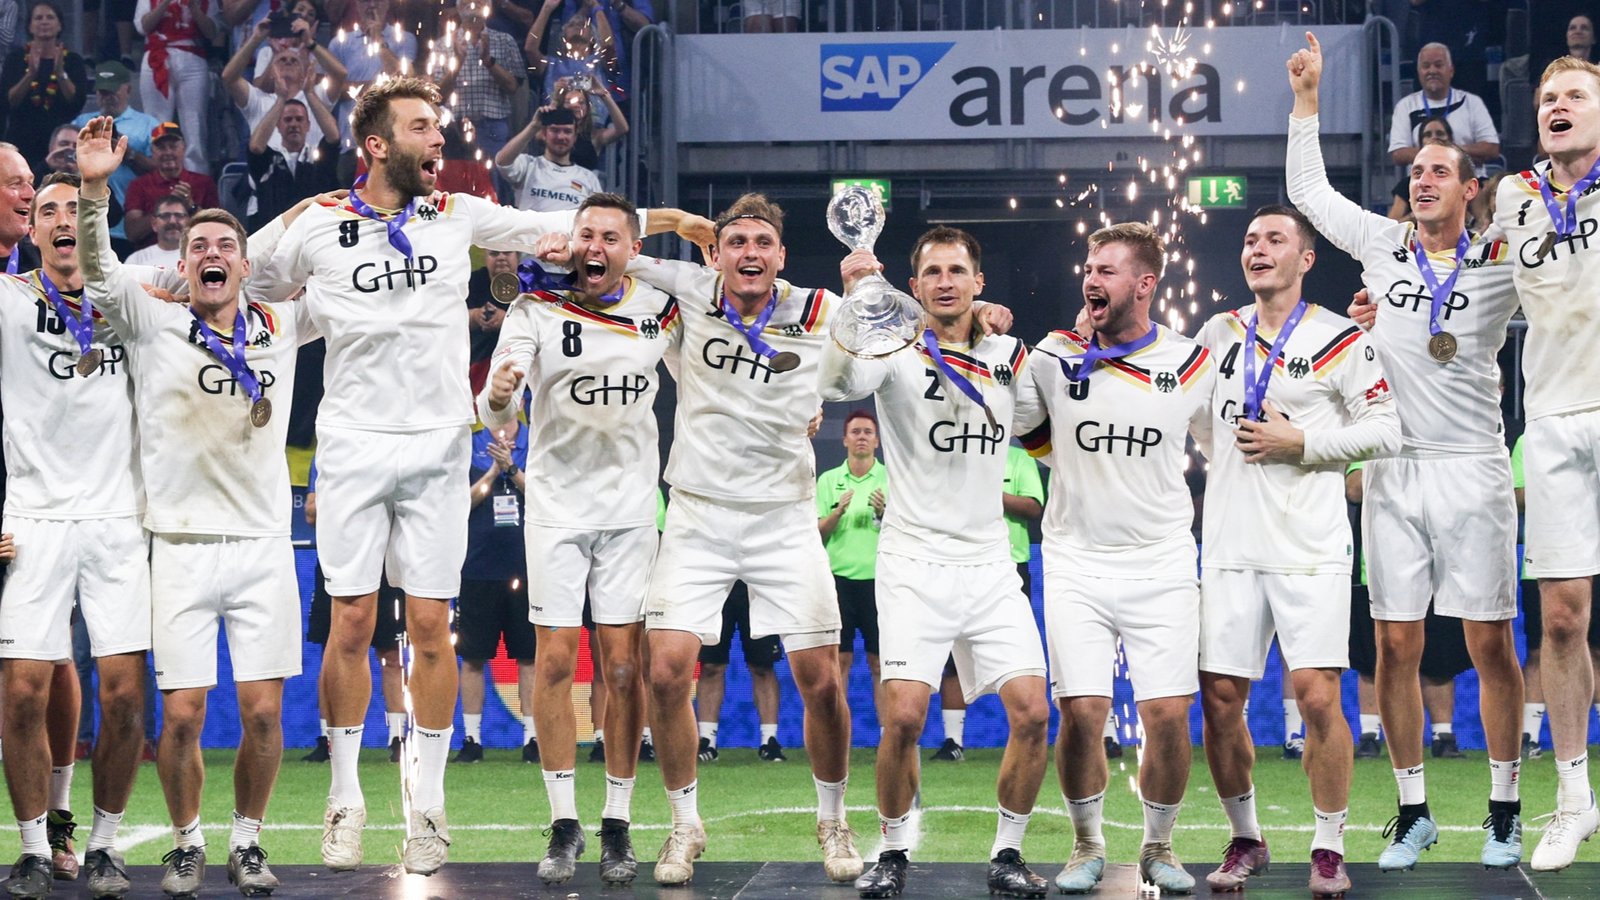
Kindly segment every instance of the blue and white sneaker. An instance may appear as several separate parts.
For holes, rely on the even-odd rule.
[[[1518,866],[1522,857],[1522,824],[1520,820],[1521,801],[1500,802],[1489,801],[1489,814],[1482,826],[1487,832],[1481,855],[1481,861],[1484,868],[1499,869],[1510,869]]]
[[[1153,885],[1162,893],[1188,894],[1194,890],[1195,878],[1186,872],[1173,852],[1170,842],[1151,842],[1143,845],[1140,852],[1139,869],[1142,880]]]
[[[1104,845],[1087,841],[1077,840],[1068,863],[1055,878],[1055,885],[1060,892],[1066,894],[1085,894],[1093,891],[1102,879],[1106,862],[1106,853]]]
[[[1392,841],[1379,857],[1378,864],[1381,871],[1391,871],[1412,870],[1417,863],[1421,852],[1433,846],[1438,841],[1438,827],[1427,813],[1425,804],[1412,807],[1400,806],[1398,815],[1391,820],[1383,833],[1384,837],[1393,837]]]

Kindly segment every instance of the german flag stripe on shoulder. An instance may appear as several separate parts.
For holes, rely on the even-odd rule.
[[[663,332],[667,331],[676,324],[679,313],[679,305],[677,299],[669,296],[666,303],[658,315],[657,318]]]
[[[1048,456],[1051,450],[1051,428],[1050,421],[1047,417],[1038,427],[1018,437],[1025,451],[1032,457],[1041,458]]]
[[[260,302],[250,302],[247,307],[262,319],[269,333],[275,335],[279,334],[277,317],[271,308]]]
[[[1021,341],[1017,339],[1015,348],[1009,359],[1009,364],[1014,373],[1021,372],[1028,355],[1028,350],[1025,344]]]
[[[1185,385],[1204,372],[1209,364],[1209,351],[1204,347],[1196,346],[1193,352],[1178,368],[1178,377],[1180,384]]]
[[[807,294],[799,319],[800,326],[808,333],[812,332],[816,325],[824,305],[825,290],[821,289],[814,289]]]
[[[1336,361],[1359,339],[1361,332],[1359,328],[1353,325],[1343,331],[1312,357],[1312,369],[1319,372]]]

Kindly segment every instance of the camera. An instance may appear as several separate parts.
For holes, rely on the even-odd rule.
[[[274,39],[290,38],[296,35],[293,25],[295,19],[287,9],[281,9],[268,15],[269,26],[268,37]]]

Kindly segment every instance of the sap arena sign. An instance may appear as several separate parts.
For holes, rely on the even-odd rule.
[[[1194,61],[1179,76],[1139,74],[1140,65],[1161,66],[1149,28],[822,35],[692,35],[676,37],[679,140],[692,143],[855,140],[968,140],[992,138],[1135,137],[1172,130],[1199,136],[1284,134],[1292,102],[1283,62],[1304,44],[1303,27],[1229,27],[1191,32],[1183,57]],[[1365,49],[1360,26],[1319,28],[1326,61],[1320,117],[1324,134],[1359,134],[1363,123]]]

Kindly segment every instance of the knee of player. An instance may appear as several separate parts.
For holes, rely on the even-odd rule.
[[[1184,741],[1188,739],[1189,698],[1168,698],[1139,705],[1138,714],[1141,725],[1147,734],[1158,735],[1182,730]]]
[[[197,742],[204,725],[205,709],[204,704],[180,703],[167,702],[163,708],[162,732],[171,735],[171,740],[183,743]]]
[[[1321,723],[1343,715],[1338,681],[1332,679],[1319,679],[1297,692],[1299,706],[1306,721]]]
[[[281,729],[282,714],[281,704],[270,698],[240,703],[240,716],[241,726],[244,732],[255,735],[268,735]]]
[[[1588,609],[1565,604],[1546,604],[1543,610],[1543,635],[1545,644],[1558,643],[1578,644],[1587,640],[1589,613]]]
[[[1424,634],[1421,628],[1380,628],[1377,637],[1377,650],[1386,665],[1402,665],[1413,672],[1419,666],[1424,646]]]
[[[609,689],[620,694],[634,694],[641,684],[642,674],[640,670],[639,661],[636,657],[629,656],[624,658],[613,658],[608,660],[603,668],[605,681]]]

